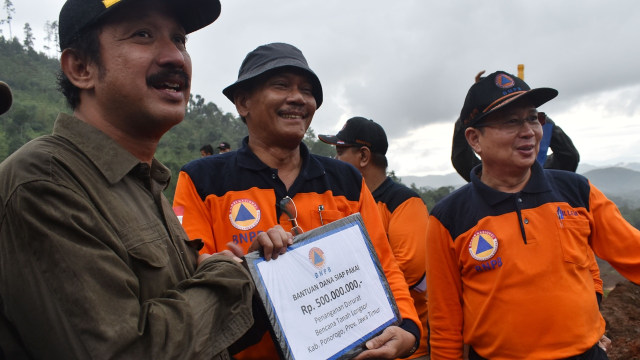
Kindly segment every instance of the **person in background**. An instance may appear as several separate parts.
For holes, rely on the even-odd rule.
[[[205,144],[200,149],[200,153],[202,158],[203,157],[213,155],[213,147],[209,144]]]
[[[13,98],[11,90],[9,86],[9,85],[2,81],[0,81],[0,115],[1,115],[7,112],[10,108],[12,104],[12,100]]]
[[[352,165],[361,173],[376,202],[392,250],[407,283],[417,311],[423,326],[420,346],[410,359],[427,359],[428,351],[427,304],[426,291],[426,236],[428,217],[428,211],[420,196],[414,191],[399,183],[393,181],[386,173],[388,162],[386,156],[388,145],[387,137],[383,127],[371,120],[361,117],[353,117],[348,120],[342,129],[335,135],[318,135],[321,141],[336,146],[336,158]]]
[[[366,342],[366,349],[357,358],[381,358],[390,359],[410,356],[418,348],[421,332],[421,325],[405,280],[395,261],[374,201],[361,175],[355,168],[341,161],[311,154],[302,140],[318,107],[322,104],[323,96],[321,84],[300,50],[290,44],[273,43],[257,47],[248,54],[241,65],[237,81],[222,91],[233,102],[249,133],[238,150],[216,156],[202,158],[186,164],[180,171],[174,198],[174,206],[184,210],[183,225],[190,237],[204,240],[206,251],[221,251],[230,242],[240,246],[245,252],[262,249],[266,260],[277,259],[292,242],[291,225],[277,204],[288,195],[295,202],[297,209],[297,224],[306,231],[359,212],[363,219],[403,319],[399,326],[389,326],[378,336]],[[268,333],[259,345],[249,348],[236,356],[240,359],[278,359],[278,354]]]
[[[0,164],[0,331],[0,358],[13,359],[229,359],[229,350],[253,325],[252,298],[255,289],[250,276],[233,253],[197,254],[201,243],[188,239],[163,193],[170,180],[170,171],[153,157],[161,136],[183,120],[189,98],[192,65],[186,46],[186,35],[212,23],[220,14],[219,0],[185,0],[180,2],[157,0],[66,0],[59,14],[60,66],[59,85],[73,111],[73,116],[60,113],[51,134],[27,143]]]
[[[427,236],[427,277],[431,354],[436,359],[461,359],[464,344],[470,345],[469,359],[607,359],[606,352],[598,345],[605,330],[605,323],[598,309],[597,288],[592,266],[593,253],[612,264],[615,269],[631,281],[640,284],[640,232],[623,219],[616,206],[583,176],[567,171],[543,169],[537,160],[544,119],[536,108],[557,96],[558,92],[550,88],[531,89],[525,82],[508,73],[498,71],[470,86],[460,116],[467,142],[483,162],[471,171],[471,181],[438,203],[431,211]]]
[[[544,168],[570,171],[575,172],[578,166],[580,159],[579,153],[569,136],[546,115],[542,113],[545,118],[545,123],[543,126],[543,136],[540,143],[540,149],[538,155],[537,160]],[[471,170],[481,162],[467,142],[465,136],[465,128],[458,117],[455,123],[452,143],[451,160],[452,164],[458,173],[469,183],[470,177]],[[484,71],[482,71],[476,75],[476,82],[480,81],[483,77]],[[552,154],[547,155],[549,147],[552,151]]]
[[[229,143],[227,142],[222,142],[218,145],[217,149],[218,149],[220,154],[225,153],[231,151],[231,147]]]

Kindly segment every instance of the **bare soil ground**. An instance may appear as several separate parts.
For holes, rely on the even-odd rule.
[[[633,284],[625,279],[617,284],[614,288],[602,302],[601,312],[606,321],[606,336],[610,338],[612,343],[611,349],[607,352],[610,360],[640,360],[640,286]]]

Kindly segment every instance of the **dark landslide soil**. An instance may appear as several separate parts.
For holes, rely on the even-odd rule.
[[[640,286],[634,284],[627,280],[618,283],[615,287],[602,302],[601,307],[601,312],[606,321],[606,336],[610,338],[612,342],[611,348],[609,349],[608,354],[610,360],[640,360]]]

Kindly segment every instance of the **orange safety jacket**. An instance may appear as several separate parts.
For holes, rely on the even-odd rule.
[[[419,348],[410,359],[428,355],[427,299],[426,294],[426,251],[428,212],[426,205],[416,192],[397,182],[388,177],[372,194],[377,203],[378,208],[392,251],[409,287],[414,304],[423,326],[422,336]]]
[[[432,211],[428,227],[427,268],[430,338],[432,359],[462,359],[463,344],[469,344],[482,357],[492,359],[540,358],[559,359],[581,354],[596,344],[605,331],[605,323],[599,311],[595,293],[601,285],[593,275],[593,253],[612,264],[622,275],[636,283],[640,283],[640,232],[624,220],[615,205],[585,178],[573,173],[555,170],[543,170],[537,162],[532,168],[531,179],[519,193],[502,193],[482,183],[474,170],[471,182],[438,203]]]
[[[246,253],[251,243],[258,234],[279,224],[286,230],[291,230],[291,224],[276,204],[287,195],[294,200],[297,210],[297,224],[307,231],[355,213],[360,212],[395,299],[403,321],[400,326],[413,334],[419,339],[421,335],[421,324],[402,273],[396,262],[388,242],[373,198],[366,186],[360,173],[350,165],[337,160],[311,154],[302,142],[300,148],[303,165],[297,178],[288,190],[278,176],[278,171],[264,164],[248,147],[248,138],[244,138],[243,147],[236,151],[201,158],[184,165],[179,175],[173,205],[177,213],[182,213],[182,225],[191,239],[201,238],[204,243],[203,253],[215,253],[226,249],[228,241],[239,245]],[[278,355],[269,334],[265,335],[260,343],[245,350],[235,356],[239,359],[277,359]]]

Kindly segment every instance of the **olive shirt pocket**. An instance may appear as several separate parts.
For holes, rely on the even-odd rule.
[[[167,246],[169,240],[167,234],[160,231],[163,227],[156,222],[149,222],[140,224],[134,228],[129,228],[125,231],[121,231],[121,239],[126,249],[129,256],[129,266],[136,276],[138,280],[136,290],[141,303],[148,299],[155,298],[159,296],[178,282],[176,276],[171,269]]]
[[[138,225],[135,230],[130,228],[119,234],[128,253],[132,258],[141,263],[153,268],[161,268],[167,265],[168,261],[167,250],[167,235],[158,232],[158,224],[155,222]]]
[[[576,218],[574,219],[564,219],[557,223],[559,238],[563,255],[563,260],[566,262],[572,263],[582,267],[588,266],[589,260],[589,251],[591,251],[588,242],[589,236],[591,232],[589,221],[585,219]]]

